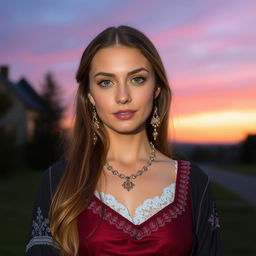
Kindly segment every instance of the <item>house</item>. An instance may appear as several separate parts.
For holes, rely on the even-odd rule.
[[[9,72],[8,66],[0,66],[0,91],[9,95],[12,101],[12,106],[6,114],[0,120],[0,126],[3,126],[6,131],[14,131],[16,134],[16,141],[18,145],[22,145],[28,142],[32,142],[34,136],[37,118],[47,113],[46,105],[43,100],[28,82],[24,77],[19,82],[15,83],[11,81],[8,76]]]

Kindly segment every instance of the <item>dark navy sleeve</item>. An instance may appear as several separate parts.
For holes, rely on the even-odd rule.
[[[25,256],[54,256],[59,255],[59,246],[54,242],[50,231],[49,222],[49,211],[51,202],[55,189],[60,178],[60,173],[63,168],[63,162],[59,162],[56,164],[51,166],[46,170],[43,173],[37,188],[36,199],[34,204],[30,226],[29,237],[26,245],[25,252]]]
[[[223,250],[221,242],[221,228],[219,218],[217,212],[216,204],[213,192],[211,183],[208,175],[201,170],[195,163],[192,163],[191,178],[191,192],[193,219],[194,225],[195,239],[193,247],[193,251],[190,255],[197,256],[223,256]]]

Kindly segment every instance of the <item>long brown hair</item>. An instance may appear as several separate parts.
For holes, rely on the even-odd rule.
[[[86,48],[82,56],[76,76],[79,87],[76,96],[76,104],[75,121],[69,145],[66,153],[67,163],[65,167],[64,173],[58,185],[51,204],[50,215],[50,227],[54,241],[58,243],[61,248],[61,255],[65,255],[72,256],[77,255],[79,246],[77,223],[76,221],[79,214],[86,209],[89,204],[92,197],[105,162],[107,153],[109,148],[109,140],[103,125],[100,125],[100,129],[95,130],[92,119],[92,105],[88,99],[89,85],[89,74],[91,61],[98,50],[108,46],[116,45],[117,44],[132,47],[139,49],[152,65],[156,79],[156,84],[162,87],[155,103],[158,107],[161,123],[158,129],[158,136],[155,142],[155,147],[167,156],[172,157],[171,147],[168,143],[168,119],[171,100],[171,92],[164,67],[160,57],[156,49],[152,43],[143,33],[136,29],[131,27],[122,25],[118,27],[109,27],[96,36],[89,44]],[[153,113],[153,109],[146,122],[146,128],[148,137],[150,141],[154,141],[152,135],[153,129],[150,123],[151,117]],[[98,138],[97,143],[93,145],[93,131],[97,134]]]

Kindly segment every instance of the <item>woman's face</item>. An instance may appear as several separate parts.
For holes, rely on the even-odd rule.
[[[129,133],[134,132],[138,129],[145,126],[145,122],[151,112],[153,103],[153,99],[157,97],[160,92],[160,86],[155,85],[155,77],[153,69],[150,63],[137,48],[133,48],[124,46],[110,46],[99,50],[92,59],[90,73],[89,71],[90,91],[88,97],[91,103],[95,106],[99,117],[107,129],[109,128],[119,133]],[[121,110],[128,110],[135,111],[133,113],[114,115]]]

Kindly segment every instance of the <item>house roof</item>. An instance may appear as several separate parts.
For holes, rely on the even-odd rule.
[[[14,92],[17,97],[19,97],[26,107],[32,109],[42,112],[46,112],[48,110],[44,101],[33,88],[27,81],[24,77],[18,83],[14,83],[12,82],[0,75],[0,81],[1,81],[9,88]]]

